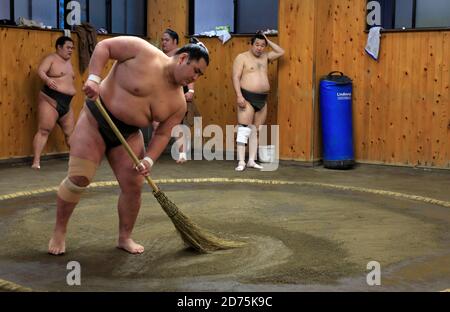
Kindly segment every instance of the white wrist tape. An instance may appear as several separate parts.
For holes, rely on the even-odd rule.
[[[149,157],[147,156],[142,159],[146,161],[150,164],[150,167],[152,167],[154,163],[154,161]]]
[[[90,74],[88,77],[88,80],[96,82],[98,84],[100,84],[101,80],[101,77],[98,76],[94,74]]]

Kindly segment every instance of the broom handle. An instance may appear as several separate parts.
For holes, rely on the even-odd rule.
[[[104,118],[105,118],[107,122],[129,155],[137,167],[140,163],[140,161],[132,150],[131,148],[119,130],[111,119],[110,117],[101,103],[100,102],[98,97],[95,101],[95,104]],[[154,192],[158,192],[159,188],[158,187],[150,177],[151,176],[145,176],[146,181],[150,185]]]

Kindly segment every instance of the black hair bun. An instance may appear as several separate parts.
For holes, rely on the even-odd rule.
[[[191,37],[189,41],[189,43],[196,44],[200,41],[195,37]]]

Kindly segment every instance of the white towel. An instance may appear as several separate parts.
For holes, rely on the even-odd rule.
[[[217,36],[222,40],[222,44],[225,44],[231,37],[230,33],[226,30],[218,30],[220,31],[216,31],[216,36]]]
[[[222,44],[225,44],[231,37],[230,33],[226,30],[217,30],[219,31],[214,30],[212,31],[208,31],[200,33],[200,34],[198,35],[211,37],[216,36],[222,41]]]
[[[366,45],[365,50],[370,56],[376,60],[378,60],[378,57],[380,45],[380,36],[381,38],[380,32],[382,28],[377,26],[378,27],[374,27],[370,28]]]

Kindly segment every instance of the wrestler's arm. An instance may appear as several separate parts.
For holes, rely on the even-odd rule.
[[[280,46],[269,40],[265,34],[263,34],[263,35],[267,41],[272,50],[268,54],[268,60],[271,61],[275,60],[284,55],[285,51]]]
[[[137,37],[125,36],[119,36],[117,37],[111,38],[100,41],[96,46],[92,55],[89,66],[89,73],[91,74],[100,75],[102,71],[109,59],[118,60],[116,61],[122,62],[136,57],[146,44],[146,41]]]
[[[50,77],[46,74],[49,72],[53,62],[54,56],[55,55],[51,54],[44,58],[44,59],[41,63],[38,68],[38,75],[44,82],[47,86],[53,89],[57,89],[56,82]]]
[[[240,82],[242,76],[244,65],[244,61],[242,53],[235,58],[233,65],[233,72],[232,76],[233,84],[237,98],[237,104],[241,107],[245,107],[245,100],[242,95],[241,89]]]
[[[150,141],[148,145],[146,156],[150,157],[154,162],[159,158],[161,154],[165,149],[170,140],[171,136],[172,129],[176,126],[180,124],[186,112],[186,106],[184,106],[173,114],[166,120],[160,123],[156,130],[155,134]]]
[[[100,77],[102,71],[110,59],[116,60],[119,62],[123,62],[137,57],[144,50],[148,51],[148,43],[144,40],[137,37],[119,36],[112,38],[103,40],[98,43],[95,48],[89,63],[89,75],[94,75]],[[83,88],[83,89],[88,97],[94,99],[98,96],[99,88],[98,83],[88,79]]]

